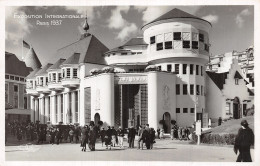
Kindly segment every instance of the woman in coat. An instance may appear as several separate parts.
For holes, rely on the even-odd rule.
[[[96,129],[94,125],[95,124],[90,124],[89,137],[88,144],[90,151],[95,151],[95,147],[96,135]]]
[[[84,126],[81,132],[81,141],[82,151],[86,151],[86,144],[88,143],[89,135],[88,136],[89,132],[89,128],[87,124],[86,126]]]

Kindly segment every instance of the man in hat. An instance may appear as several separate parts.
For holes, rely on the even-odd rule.
[[[246,120],[242,120],[241,123],[241,127],[239,130],[237,135],[235,139],[234,151],[237,155],[237,151],[239,150],[239,154],[237,158],[236,162],[252,162],[250,151],[250,146],[253,145],[254,145],[254,134],[252,130],[248,127],[248,123]]]
[[[134,143],[136,132],[136,130],[135,129],[132,125],[129,130],[128,136],[129,148],[134,148]]]

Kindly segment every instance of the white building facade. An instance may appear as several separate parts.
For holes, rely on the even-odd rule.
[[[151,127],[156,128],[161,127],[161,121],[168,134],[171,128],[171,120],[175,120],[179,126],[190,126],[197,120],[203,120],[204,115],[212,115],[212,118],[217,118],[222,115],[215,113],[210,113],[219,110],[208,110],[213,108],[205,103],[214,100],[214,95],[211,95],[212,98],[208,99],[208,84],[210,79],[205,71],[206,65],[209,61],[209,33],[212,25],[209,22],[189,14],[178,9],[174,9],[142,27],[143,33],[143,37],[139,38],[133,38],[123,45],[110,50],[105,46],[93,35],[86,33],[89,27],[86,22],[84,26],[85,34],[83,34],[80,40],[59,50],[56,57],[60,59],[53,64],[48,64],[40,69],[34,70],[27,78],[27,93],[31,95],[31,120],[46,123],[50,121],[53,125],[63,121],[63,124],[76,123],[81,125],[88,124],[92,119],[97,125],[98,121],[103,121],[104,125],[121,126],[125,128],[132,126],[144,125],[148,123]],[[248,92],[240,92],[244,94],[242,100],[250,100]],[[231,98],[234,96],[228,96],[225,98]]]

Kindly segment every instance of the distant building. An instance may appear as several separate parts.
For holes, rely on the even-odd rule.
[[[243,117],[243,109],[247,109],[253,101],[241,76],[242,72],[234,60],[225,74],[218,74],[214,72],[205,72],[206,65],[209,61],[209,31],[212,25],[207,21],[180,10],[173,9],[142,27],[144,37],[133,38],[121,46],[110,50],[93,35],[88,33],[87,18],[83,28],[85,32],[79,40],[58,50],[53,64],[47,64],[41,68],[36,68],[27,78],[27,93],[31,95],[31,120],[46,123],[50,121],[53,125],[63,121],[63,124],[76,123],[82,125],[87,124],[92,120],[96,123],[103,121],[104,125],[121,126],[125,128],[133,126],[149,124],[153,128],[161,127],[161,121],[167,134],[171,128],[171,120],[176,120],[178,126],[190,126],[197,120],[201,120],[203,127],[207,127],[208,118],[215,120],[219,118],[239,118]],[[227,102],[234,104],[230,109],[228,116],[225,112]],[[244,108],[240,105],[245,102],[251,103]],[[231,87],[232,91],[227,92]],[[237,93],[238,89],[242,91]],[[228,102],[232,100],[236,102]]]
[[[28,74],[32,71],[32,68],[26,67],[25,63],[19,60],[16,56],[17,55],[7,52],[5,52],[5,119],[10,122],[15,121],[25,122],[30,119],[30,98],[28,98],[28,94],[26,92],[26,78]]]

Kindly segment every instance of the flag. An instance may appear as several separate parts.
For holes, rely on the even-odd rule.
[[[23,40],[23,47],[30,49],[30,45],[26,42]]]

